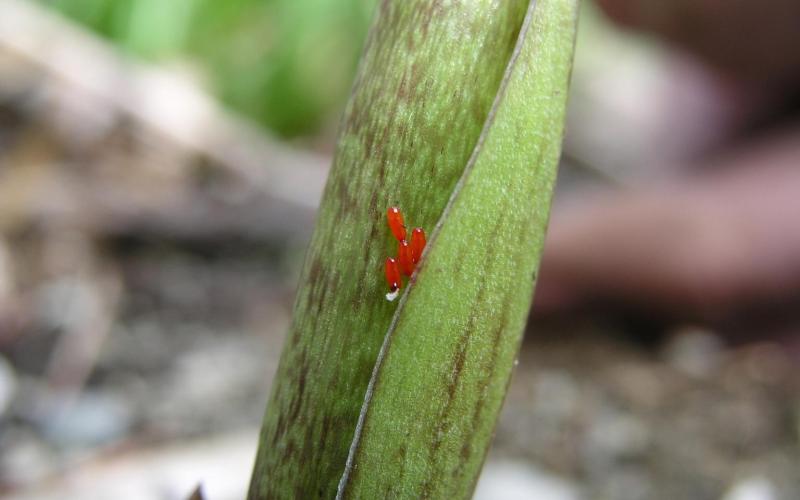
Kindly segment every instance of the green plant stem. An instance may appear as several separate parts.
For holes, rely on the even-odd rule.
[[[250,498],[333,497],[382,498],[387,496],[461,498],[471,495],[505,392],[531,298],[560,148],[576,17],[575,0],[486,2],[482,1],[388,0],[380,6],[345,115],[336,154],[298,292],[291,327],[266,414],[250,491]],[[435,229],[421,265],[398,304],[384,301],[383,260],[397,249],[385,223],[385,209],[392,204],[402,207],[410,224]]]

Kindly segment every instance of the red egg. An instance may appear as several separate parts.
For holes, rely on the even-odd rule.
[[[418,227],[412,231],[411,240],[410,244],[411,260],[414,265],[419,262],[424,249],[426,245],[426,238],[425,233],[423,229]]]
[[[404,224],[404,219],[402,213],[398,207],[390,207],[387,211],[387,219],[389,227],[395,237],[399,241],[406,240],[406,228]]]

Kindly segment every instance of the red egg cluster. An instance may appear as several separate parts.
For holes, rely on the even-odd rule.
[[[421,227],[414,228],[411,234],[410,241],[406,240],[407,234],[402,213],[398,207],[390,207],[387,211],[387,219],[389,228],[399,244],[397,258],[388,257],[385,262],[385,273],[390,292],[386,296],[387,300],[392,301],[397,297],[402,284],[401,275],[411,276],[415,269],[416,265],[419,261],[426,244],[425,232]]]

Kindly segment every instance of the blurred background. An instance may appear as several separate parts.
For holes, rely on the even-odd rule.
[[[347,96],[376,0],[0,0],[0,496],[11,498],[184,499],[201,482],[208,499],[242,498],[248,485],[261,417],[288,323],[297,279],[334,146],[337,123]],[[753,13],[744,1],[731,2],[726,23],[712,25],[717,2],[675,2],[672,13],[659,2],[607,0],[583,5],[564,151],[554,212],[534,312],[493,447],[475,498],[610,499],[668,498],[746,500],[800,499],[800,376],[798,332],[798,242],[800,138],[791,127],[798,107],[797,27],[793,1],[778,1]],[[765,35],[739,36],[753,19],[773,28]]]

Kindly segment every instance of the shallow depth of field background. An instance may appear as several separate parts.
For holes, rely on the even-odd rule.
[[[0,496],[15,498],[186,498],[199,482],[210,499],[240,499],[246,491],[261,418],[290,314],[296,282],[335,141],[336,129],[371,17],[375,0],[0,0]],[[657,328],[645,318],[589,316],[531,324],[476,498],[613,499],[678,498],[775,499],[800,497],[800,398],[797,363],[776,344],[760,341],[731,345],[715,330],[686,323]],[[581,22],[567,136],[555,206],[567,205],[593,186],[626,186],[654,182],[662,174],[654,166],[682,159],[714,137],[701,119],[691,127],[674,127],[676,117],[712,115],[717,103],[705,97],[703,74],[679,62],[656,40],[618,31],[588,2]]]

